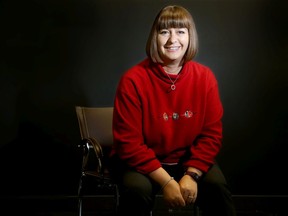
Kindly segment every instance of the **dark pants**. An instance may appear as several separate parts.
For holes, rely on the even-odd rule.
[[[118,165],[117,182],[119,186],[120,193],[119,206],[119,215],[142,215],[144,216],[149,215],[150,211],[153,209],[155,200],[155,195],[160,192],[160,186],[157,184],[147,176],[139,173],[135,171],[126,169],[121,175],[119,167]],[[224,176],[218,165],[213,165],[209,171],[203,176],[198,184],[198,196],[195,204],[200,208],[203,216],[213,216],[217,215],[226,216],[235,216],[236,214],[231,196],[231,193]],[[184,170],[179,166],[172,166],[162,166],[166,171],[178,181],[183,176]]]

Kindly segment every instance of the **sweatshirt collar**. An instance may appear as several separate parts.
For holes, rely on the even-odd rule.
[[[169,83],[171,82],[169,78],[163,68],[161,64],[157,63],[155,63],[151,60],[149,60],[149,64],[151,67],[154,74],[161,79],[164,80]],[[181,70],[178,74],[169,74],[169,75],[171,79],[175,79],[177,78],[179,73],[182,73],[179,76],[178,81],[186,74],[188,70],[187,69],[187,63],[184,63]]]

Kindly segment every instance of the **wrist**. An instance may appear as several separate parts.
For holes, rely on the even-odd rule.
[[[194,167],[189,167],[184,171],[194,172],[198,174],[200,176],[204,173],[200,170]]]
[[[189,175],[195,182],[199,182],[201,178],[201,176],[197,173],[192,171],[188,171],[188,170],[183,174],[185,175]]]
[[[172,177],[170,179],[165,182],[161,188],[162,191],[170,182],[171,181],[175,179]]]

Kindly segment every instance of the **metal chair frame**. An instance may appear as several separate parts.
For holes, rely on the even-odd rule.
[[[78,146],[82,152],[82,161],[81,172],[79,180],[78,189],[78,215],[82,216],[83,212],[83,198],[94,198],[106,195],[96,195],[88,196],[83,194],[83,181],[89,177],[95,178],[95,184],[97,184],[97,189],[101,191],[114,191],[113,195],[110,193],[105,197],[109,196],[115,198],[115,211],[116,213],[118,208],[119,202],[119,194],[117,185],[113,183],[112,179],[110,178],[105,169],[105,165],[102,160],[105,156],[102,147],[108,147],[112,145],[112,119],[113,107],[87,107],[77,106],[75,107],[79,125],[81,138],[81,142]],[[94,164],[98,164],[98,166],[93,166]]]

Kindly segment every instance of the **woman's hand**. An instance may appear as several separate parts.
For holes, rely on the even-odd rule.
[[[168,205],[168,206],[173,208],[178,207],[184,207],[185,205],[185,201],[182,196],[179,184],[174,180],[171,180],[163,189],[163,197],[165,201]]]
[[[196,201],[198,190],[198,186],[196,181],[192,179],[189,175],[184,175],[179,182],[179,184],[182,196],[185,201],[186,204],[188,205],[193,203]]]

